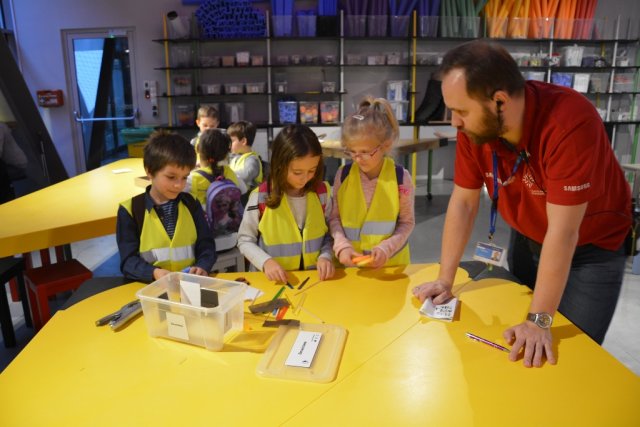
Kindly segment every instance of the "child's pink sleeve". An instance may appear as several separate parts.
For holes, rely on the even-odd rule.
[[[398,251],[404,246],[415,226],[414,195],[414,187],[412,178],[409,172],[405,168],[403,178],[403,183],[399,188],[399,212],[398,221],[394,233],[388,238],[382,241],[378,246],[381,249],[390,257]]]
[[[337,195],[341,184],[341,177],[342,167],[340,167],[336,173],[334,184],[332,190],[332,208],[329,219],[329,227],[331,235],[334,238],[333,249],[337,258],[340,251],[344,249],[352,246],[350,241],[345,235],[344,230],[342,226],[339,212],[338,199]]]

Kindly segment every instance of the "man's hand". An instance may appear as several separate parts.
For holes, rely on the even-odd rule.
[[[543,362],[543,356],[546,356],[547,361],[552,365],[556,365],[556,359],[552,347],[552,335],[550,329],[544,329],[537,326],[533,322],[526,321],[504,331],[503,336],[507,342],[511,344],[512,348],[509,357],[510,361],[516,361],[521,349],[524,351],[523,358],[523,363],[525,367],[541,367]]]
[[[272,258],[270,258],[265,262],[263,266],[263,270],[269,280],[284,283],[286,283],[288,280],[286,272],[279,263]]]
[[[318,257],[317,265],[318,275],[320,280],[326,280],[330,279],[334,276],[335,272],[335,267],[332,261],[322,257]]]
[[[451,290],[452,288],[452,284],[438,278],[437,280],[421,284],[413,288],[413,295],[422,302],[429,297],[433,297],[433,303],[437,305],[445,303],[453,297]]]

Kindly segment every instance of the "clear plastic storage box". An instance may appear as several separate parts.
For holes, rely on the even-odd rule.
[[[244,299],[246,284],[242,283],[195,275],[178,272],[173,272],[150,284],[136,293],[141,302],[143,312],[149,335],[153,337],[161,337],[203,347],[212,351],[222,350],[225,334],[231,330],[242,331],[244,319]],[[181,302],[181,281],[199,285],[201,290],[214,291],[217,295],[218,305],[212,308],[200,307]]]
[[[387,83],[387,99],[390,101],[408,101],[408,96],[409,80],[388,80]]]

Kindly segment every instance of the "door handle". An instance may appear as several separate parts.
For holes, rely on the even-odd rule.
[[[107,121],[129,120],[133,120],[137,118],[139,111],[137,108],[135,108],[132,115],[127,117],[111,117],[91,118],[87,118],[81,117],[80,113],[74,110],[74,117],[76,122],[82,123],[86,122]]]

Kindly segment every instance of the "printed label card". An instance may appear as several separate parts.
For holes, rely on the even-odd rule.
[[[431,297],[425,300],[422,306],[419,310],[420,313],[426,316],[434,319],[447,321],[451,322],[454,318],[458,303],[458,298],[454,297],[445,304],[435,305]]]
[[[310,367],[319,345],[322,335],[320,332],[304,331],[299,331],[298,335],[286,360],[285,365],[289,366],[309,368]]]

